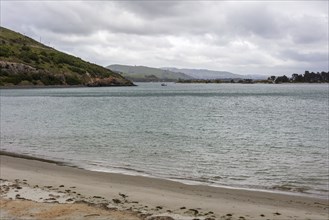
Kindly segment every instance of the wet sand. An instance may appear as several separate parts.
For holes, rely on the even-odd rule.
[[[0,209],[1,218],[43,218],[41,216],[52,213],[51,218],[58,218],[117,219],[202,219],[206,220],[219,219],[329,219],[329,209],[328,200],[301,196],[244,190],[195,185],[188,185],[172,181],[146,177],[89,171],[54,163],[50,161],[39,161],[34,158],[20,158],[15,155],[8,156],[0,155],[1,198]],[[25,207],[25,212],[13,211],[16,207]],[[79,212],[75,210],[84,210]]]

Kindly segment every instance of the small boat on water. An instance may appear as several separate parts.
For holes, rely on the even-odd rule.
[[[166,83],[162,83],[161,86],[167,86],[167,84]]]

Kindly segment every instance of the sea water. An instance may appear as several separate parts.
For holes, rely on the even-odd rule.
[[[191,184],[201,184],[283,192],[294,192],[323,197],[328,196],[328,119],[328,84],[182,84],[168,83],[166,87],[156,83],[141,83],[137,87],[61,88],[1,90],[1,150],[62,161],[85,169],[92,170],[150,176],[180,181]]]

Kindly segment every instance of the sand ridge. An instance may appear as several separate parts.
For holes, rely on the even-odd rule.
[[[191,220],[196,218],[194,217],[203,215],[196,210],[183,208],[181,210],[181,215],[170,210],[163,210],[162,206],[151,207],[140,205],[138,201],[130,201],[127,195],[118,192],[118,197],[110,201],[103,197],[99,196],[86,197],[74,191],[77,187],[73,186],[67,187],[63,185],[57,186],[42,186],[36,185],[32,186],[28,184],[27,180],[14,179],[14,183],[4,179],[0,179],[0,201],[1,219],[9,218],[22,219],[78,219],[82,218],[87,219],[126,219],[165,220],[179,219],[186,220]],[[205,219],[210,220],[215,219],[214,212],[205,213],[201,219]]]
[[[19,202],[24,206],[29,205],[33,208],[27,208],[28,213],[33,214],[34,205],[38,204],[43,207],[52,207],[44,213],[56,213],[55,209],[66,215],[77,215],[71,210],[80,209],[86,210],[84,216],[95,219],[102,217],[103,211],[123,215],[127,214],[133,218],[151,220],[164,218],[171,219],[184,219],[188,220],[197,219],[203,220],[220,219],[234,220],[235,219],[328,219],[328,200],[296,196],[259,192],[203,186],[193,186],[171,181],[144,177],[122,175],[88,171],[40,161],[29,160],[0,155],[0,176],[3,180],[1,186],[1,213],[10,213],[10,205]],[[41,193],[38,201],[31,198],[27,192],[34,192]],[[106,219],[120,219],[120,217],[109,217],[103,216]],[[84,209],[85,206],[91,207],[97,210]],[[59,204],[61,200],[65,204]]]

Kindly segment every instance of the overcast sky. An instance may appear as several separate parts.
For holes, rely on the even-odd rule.
[[[45,44],[103,66],[114,64],[141,65],[156,67],[200,68],[227,71],[240,74],[274,74],[278,75],[304,72],[304,70],[317,71],[328,71],[328,1],[187,1],[33,1],[8,1],[1,0],[1,25],[27,35]]]

